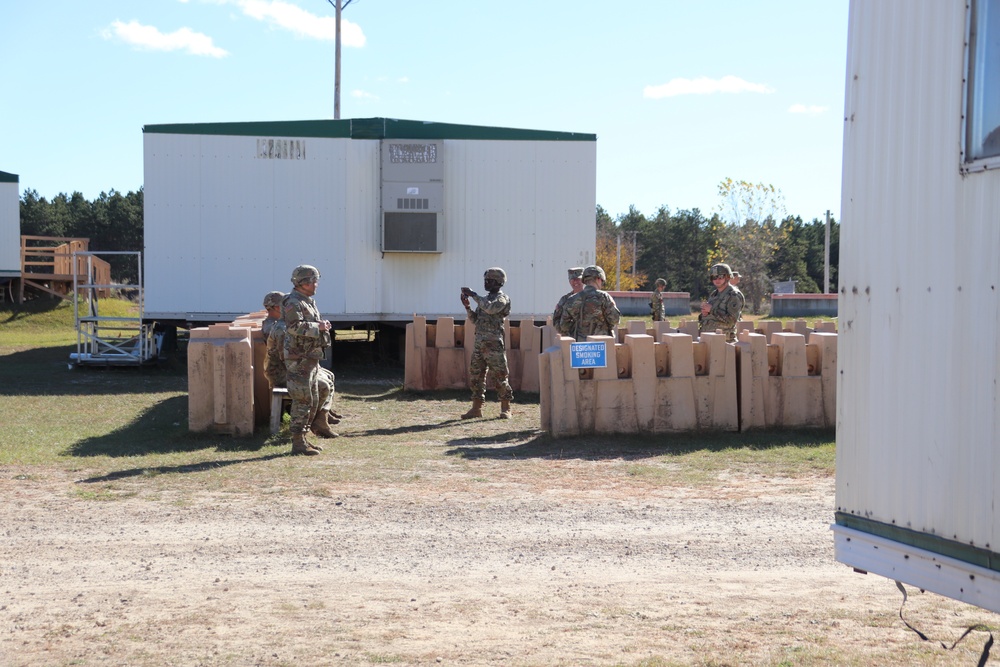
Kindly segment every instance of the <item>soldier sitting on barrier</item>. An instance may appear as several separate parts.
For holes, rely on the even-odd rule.
[[[612,296],[602,290],[606,277],[602,267],[593,265],[585,268],[582,277],[585,287],[581,292],[569,299],[564,308],[559,328],[560,334],[572,337],[579,341],[586,341],[589,335],[616,336],[616,329],[620,320],[620,312]]]
[[[482,416],[482,409],[485,399],[486,377],[488,369],[493,371],[501,404],[500,418],[508,419],[512,416],[511,408],[512,390],[508,380],[509,373],[505,350],[503,322],[511,310],[511,300],[500,288],[506,283],[506,275],[502,268],[494,267],[484,272],[484,287],[489,293],[484,297],[467,287],[461,288],[461,299],[469,320],[475,325],[475,342],[468,373],[472,392],[472,408],[462,415],[463,420]],[[477,308],[474,312],[470,307],[470,300],[475,300]]]

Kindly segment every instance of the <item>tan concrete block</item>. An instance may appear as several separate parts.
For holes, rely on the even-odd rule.
[[[437,320],[435,327],[435,338],[434,347],[441,348],[451,348],[455,347],[455,322],[453,317],[442,317]]]
[[[642,335],[646,334],[646,323],[641,320],[631,320],[627,322],[627,328],[626,335],[632,334],[635,335]]]
[[[616,354],[615,364],[617,368],[617,379],[628,379],[632,377],[632,362],[631,347],[624,344],[614,346],[616,347],[615,356]]]
[[[669,361],[669,348],[666,343],[654,343],[654,349],[655,369],[657,377],[665,377],[669,375],[670,366]]]
[[[757,322],[757,332],[765,336],[769,345],[772,341],[772,334],[783,331],[783,325],[781,321],[775,320],[761,320]]]
[[[594,379],[601,380],[616,380],[619,376],[617,356],[618,345],[615,344],[615,338],[607,336],[588,336],[587,342],[605,342],[606,346],[606,355],[607,363],[605,367],[594,369]]]
[[[469,389],[468,367],[465,363],[465,352],[463,348],[447,347],[435,349],[436,362],[433,374],[433,381],[428,383],[435,389]]]
[[[552,394],[551,359],[554,353],[550,352],[543,352],[537,356],[537,373],[539,393],[540,427],[542,431],[552,432]]]
[[[726,337],[722,334],[704,332],[699,341],[707,350],[705,358],[705,374],[712,376],[723,376],[732,371],[733,367],[727,365],[728,354],[726,349],[731,346],[726,342]]]
[[[699,326],[697,320],[681,320],[677,328],[678,333],[681,333],[689,335],[695,339],[699,337]]]
[[[771,338],[771,344],[776,346],[779,351],[777,373],[783,377],[803,377],[808,375],[808,367],[805,350],[805,337],[801,334],[782,332],[773,334]]]
[[[755,369],[761,365],[754,363],[754,346],[753,341],[745,332],[736,344],[736,360],[738,377],[737,388],[738,393],[739,425],[741,431],[766,427],[766,419],[763,382],[766,377],[766,365],[762,377],[756,374]],[[764,354],[766,359],[766,343],[762,334],[750,334],[759,339],[762,349],[757,354]]]
[[[596,387],[593,430],[588,432],[611,434],[637,433],[635,394],[630,380],[596,380],[585,384]]]
[[[813,332],[837,333],[836,322],[832,321],[816,320],[813,325]]]
[[[802,319],[790,321],[785,328],[785,331],[802,335],[807,336],[810,331],[806,321]]]
[[[825,426],[832,427],[836,425],[837,371],[837,363],[838,338],[836,333],[815,332],[810,335],[810,344],[818,349],[818,375],[820,376],[823,396],[823,409]]]
[[[665,377],[657,378],[653,429],[654,433],[666,433],[687,432],[697,430],[698,426],[697,411],[694,388],[694,376],[682,377]]]
[[[209,431],[240,436],[252,435],[254,423],[253,356],[250,327],[231,327],[225,323],[192,330],[189,340],[188,357],[189,429],[195,432]]]
[[[656,402],[657,371],[654,338],[648,335],[628,335],[626,339],[626,346],[631,352],[632,367],[631,372],[635,421],[639,432],[653,432]]]
[[[655,340],[658,341],[662,340],[662,335],[669,333],[676,333],[677,329],[671,327],[670,322],[666,320],[662,321],[654,322],[652,324],[653,331],[651,335],[653,335]]]
[[[427,347],[427,336],[426,325],[427,327],[426,317],[422,316],[414,316],[412,324],[413,328],[414,342],[415,347],[422,348]]]
[[[692,336],[685,333],[665,334],[661,339],[668,348],[668,376],[673,377],[694,377],[696,372],[694,360],[694,345]]]
[[[422,372],[423,364],[422,356],[426,345],[418,345],[418,339],[425,335],[425,329],[416,322],[410,322],[406,326],[404,353],[404,388],[408,390],[421,391],[426,388]]]
[[[781,406],[773,427],[821,427],[825,425],[821,380],[817,377],[783,377],[769,377],[770,390],[773,394],[772,403]]]

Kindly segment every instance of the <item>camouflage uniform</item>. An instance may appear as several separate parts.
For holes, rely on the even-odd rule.
[[[724,333],[728,342],[736,342],[736,325],[740,318],[743,308],[744,298],[740,290],[730,284],[721,291],[717,291],[708,298],[707,302],[711,308],[709,314],[700,316],[699,333],[704,332],[714,333],[718,329]]]
[[[325,356],[325,349],[332,344],[329,332],[319,330],[319,324],[322,320],[313,298],[293,290],[282,300],[282,313],[286,329],[283,350],[289,396],[292,400],[290,429],[293,435],[306,433],[322,409],[327,409],[331,398],[328,387],[324,387],[321,378],[319,361]],[[272,329],[271,336],[276,334]]]
[[[477,303],[477,310],[473,311],[466,306],[468,318],[475,326],[475,341],[469,369],[469,376],[473,401],[485,401],[487,371],[492,370],[498,387],[498,398],[502,401],[510,401],[514,395],[508,380],[509,373],[504,344],[504,320],[511,310],[511,300],[502,290],[483,296],[469,296]]]
[[[286,385],[287,375],[283,358],[286,327],[284,321],[269,317],[262,323],[262,331],[266,346],[266,352],[264,360],[264,373],[272,387],[282,387]]]
[[[614,336],[621,316],[613,297],[608,293],[588,284],[582,291],[571,298],[565,305],[559,328],[560,334],[572,337],[579,341],[586,341],[589,335],[597,335]]]
[[[653,322],[654,321],[662,321],[664,318],[665,310],[663,300],[662,292],[654,289],[650,297],[650,309]]]
[[[560,298],[554,310],[552,317],[552,325],[558,332],[565,305],[569,299],[579,292],[571,291]],[[567,270],[569,282],[582,279],[583,267],[574,267]]]

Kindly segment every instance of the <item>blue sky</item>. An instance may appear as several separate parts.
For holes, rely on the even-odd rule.
[[[597,202],[615,217],[633,206],[650,217],[660,208],[718,210],[718,184],[725,178],[775,185],[783,193],[787,212],[811,221],[829,210],[839,220],[848,0],[636,0],[621,2],[566,0],[502,3],[479,0],[354,0],[343,12],[341,118],[380,117],[597,134]],[[21,192],[32,188],[45,198],[80,190],[89,200],[110,189],[127,192],[143,185],[142,126],[163,123],[257,121],[334,118],[334,9],[327,0],[55,0],[51,2],[5,2],[0,10],[0,58],[6,64],[5,91],[0,97],[0,170],[18,174]]]

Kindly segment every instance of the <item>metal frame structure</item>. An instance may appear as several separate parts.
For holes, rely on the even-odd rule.
[[[116,251],[98,252],[82,251],[73,253],[74,259],[79,258],[85,260],[86,272],[83,276],[74,276],[74,309],[77,333],[77,352],[70,355],[71,362],[77,365],[128,366],[137,366],[156,360],[157,352],[152,325],[142,323],[144,292],[142,282],[142,252]],[[111,282],[103,284],[94,283],[94,258],[99,255],[130,255],[136,258],[139,280],[136,285]],[[128,290],[136,292],[136,313],[134,317],[114,317],[101,315],[99,311],[99,296],[110,294],[111,290]],[[81,277],[86,278],[86,282],[80,282]]]

